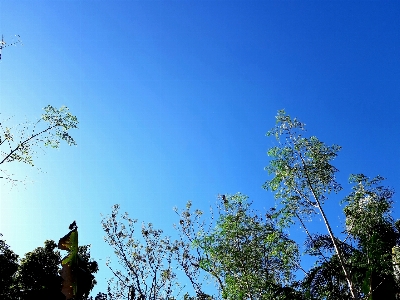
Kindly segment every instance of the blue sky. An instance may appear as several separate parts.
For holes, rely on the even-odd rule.
[[[400,3],[396,1],[83,1],[66,1],[0,1],[0,32],[8,42],[16,33],[22,37],[23,46],[4,48],[0,65],[0,118],[15,116],[9,121],[11,125],[38,118],[47,104],[59,107],[65,104],[79,120],[79,129],[71,132],[78,144],[77,148],[64,145],[58,150],[41,149],[35,163],[42,171],[18,165],[8,167],[21,177],[27,176],[27,183],[12,188],[5,182],[0,187],[0,232],[14,251],[21,255],[43,244],[46,239],[57,240],[63,236],[73,219],[78,222],[81,244],[92,244],[92,256],[101,263],[96,292],[106,290],[105,278],[111,276],[103,264],[113,251],[102,241],[101,216],[111,213],[111,206],[117,203],[133,217],[163,229],[168,234],[174,234],[172,224],[177,221],[173,206],[183,207],[189,199],[195,207],[205,209],[215,203],[218,194],[241,192],[250,196],[259,210],[273,205],[273,195],[260,188],[269,175],[263,170],[268,163],[266,152],[275,142],[264,135],[274,124],[277,110],[282,109],[306,123],[308,132],[329,144],[340,144],[343,148],[334,164],[340,171],[338,176],[345,188],[338,199],[342,198],[350,191],[346,181],[350,173],[363,173],[369,176],[381,175],[387,178],[387,185],[400,190],[399,136],[400,64]],[[338,231],[343,220],[340,207],[336,198],[327,204],[328,212]],[[294,238],[303,238],[301,230],[293,231]],[[394,215],[398,216],[399,204],[395,202]]]

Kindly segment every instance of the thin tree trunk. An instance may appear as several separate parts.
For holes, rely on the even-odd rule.
[[[337,254],[344,273],[353,299],[357,299],[358,298],[349,274],[346,269],[343,257],[333,233],[333,232],[324,211],[311,183],[307,172],[307,167],[305,162],[301,154],[302,153],[299,153],[304,169],[305,169],[305,173],[308,185],[316,202],[318,208],[322,216],[330,237],[333,243],[335,250],[336,254]]]

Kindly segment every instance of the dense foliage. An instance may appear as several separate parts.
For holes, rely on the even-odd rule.
[[[394,299],[399,290],[394,273],[392,251],[399,241],[399,233],[391,214],[393,191],[381,185],[383,178],[379,176],[371,179],[362,174],[352,174],[349,181],[355,185],[352,192],[343,201],[346,220],[343,231],[348,236],[343,240],[338,239],[338,233],[334,233],[323,207],[332,192],[337,194],[343,188],[336,180],[335,174],[338,170],[331,164],[341,147],[336,145],[328,146],[315,137],[303,138],[304,124],[296,119],[292,119],[283,111],[278,111],[277,124],[268,134],[276,137],[279,142],[278,146],[272,148],[268,153],[272,158],[267,170],[274,178],[265,183],[264,187],[274,192],[281,208],[276,216],[282,227],[288,227],[297,220],[303,227],[307,235],[308,253],[318,257],[317,265],[309,271],[302,284],[305,299]],[[304,221],[313,219],[317,214],[321,217],[326,227],[326,234],[313,234],[309,232]]]
[[[328,146],[316,137],[304,137],[305,127],[299,120],[290,118],[284,111],[278,111],[276,126],[266,134],[275,137],[278,143],[267,152],[271,159],[266,169],[272,178],[264,183],[264,188],[274,193],[276,201],[267,212],[253,211],[247,197],[242,194],[220,196],[217,214],[205,219],[203,211],[193,209],[190,201],[182,211],[175,210],[179,217],[179,223],[175,225],[180,237],[172,243],[166,238],[151,236],[150,240],[162,242],[157,248],[142,234],[144,240],[135,239],[133,230],[127,231],[124,224],[116,219],[116,210],[103,224],[109,242],[116,252],[129,277],[116,272],[117,283],[122,287],[127,281],[132,287],[135,279],[144,280],[142,273],[150,268],[155,280],[156,274],[166,272],[168,281],[175,280],[175,274],[171,268],[171,258],[193,286],[196,296],[184,295],[183,299],[227,299],[231,300],[260,299],[302,299],[306,300],[369,299],[398,299],[400,290],[400,225],[391,217],[394,191],[382,185],[383,177],[370,178],[362,174],[349,175],[353,190],[343,199],[345,222],[341,231],[335,233],[323,207],[332,195],[344,190],[335,175],[338,170],[331,163],[337,156],[341,147],[336,145]],[[288,235],[294,224],[300,224],[304,231],[305,254],[314,259],[315,263],[308,271],[302,267],[299,240],[291,240]],[[208,278],[214,280],[218,291],[215,295],[208,295],[203,291]],[[140,299],[174,299],[172,293],[157,296],[153,293],[144,293]],[[321,219],[323,226],[315,233],[309,230],[308,221]],[[147,266],[142,262],[156,261],[157,257],[167,258],[167,267],[160,263]],[[109,294],[118,300],[130,295],[120,288],[121,294]],[[151,228],[149,234],[153,232],[162,233]]]
[[[34,299],[65,300],[65,296],[61,292],[61,287],[62,279],[60,275],[61,264],[61,254],[57,249],[57,245],[54,241],[50,240],[45,241],[44,247],[39,247],[30,252],[26,253],[22,259],[18,259],[18,255],[15,254],[3,240],[0,240],[0,281],[1,279],[0,293],[1,299],[16,299],[23,300]],[[90,258],[90,248],[88,245],[79,247],[79,252],[91,274],[98,272],[98,263]],[[88,299],[88,295],[85,296],[75,300],[81,300]],[[93,280],[90,286],[93,288],[97,281]]]
[[[0,240],[0,298],[5,300],[14,299],[15,297],[15,286],[18,284],[14,275],[18,269],[18,255],[13,252],[10,248],[5,242],[4,240]]]
[[[293,119],[283,111],[278,111],[276,126],[266,134],[277,138],[277,145],[267,152],[271,159],[266,169],[271,177],[262,187],[274,193],[276,202],[268,204],[271,208],[263,212],[253,210],[247,196],[240,194],[219,196],[217,207],[208,218],[189,201],[182,211],[175,208],[180,221],[174,226],[179,236],[174,241],[150,223],[138,227],[137,220],[119,212],[119,205],[114,206],[110,215],[103,218],[102,226],[106,234],[105,240],[114,250],[118,261],[109,260],[107,264],[115,276],[108,283],[107,294],[99,293],[94,300],[116,299],[145,300],[209,300],[214,299],[247,300],[287,299],[300,300],[355,300],[400,299],[400,221],[395,221],[392,215],[394,191],[382,184],[384,178],[380,176],[370,178],[362,174],[352,174],[349,178],[354,187],[342,201],[345,222],[341,231],[335,233],[323,207],[331,196],[343,190],[335,175],[338,171],[332,164],[341,147],[336,145],[328,146],[316,137],[304,137],[305,127],[297,118]],[[49,240],[20,259],[9,247],[4,240],[0,240],[0,299],[66,299],[61,292],[62,278],[60,274],[61,256],[54,241]],[[0,145],[8,145],[9,151],[4,151],[0,165],[6,162],[19,161],[33,165],[31,147],[40,142],[57,148],[62,139],[69,144],[75,143],[67,131],[71,128],[76,128],[77,120],[64,108],[57,110],[49,105],[41,119],[51,124],[38,132],[22,137],[21,141],[13,145],[14,136],[9,128],[1,127]],[[88,295],[96,283],[93,275],[98,269],[97,263],[91,259],[89,246],[71,247],[67,240],[76,233],[76,228],[70,228],[71,232],[62,239],[61,249],[68,250],[70,256],[64,259],[64,266],[79,256],[79,269],[90,275],[84,292],[78,293],[74,300],[94,299]],[[302,268],[301,239],[292,240],[289,236],[294,224],[301,225],[304,231],[305,254],[314,259],[315,263],[309,270]],[[184,287],[177,274],[183,274],[194,289],[195,296],[184,292]],[[307,222],[320,218],[323,223],[318,232],[311,232]],[[215,283],[217,292],[211,295],[205,292],[210,279]],[[6,179],[14,181],[5,170],[0,169]]]

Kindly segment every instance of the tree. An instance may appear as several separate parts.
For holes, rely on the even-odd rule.
[[[61,287],[62,279],[59,273],[60,269],[61,257],[60,253],[57,249],[57,244],[51,240],[46,240],[43,247],[39,247],[28,253],[21,260],[17,275],[17,281],[21,299],[50,299],[48,300],[55,299],[65,300],[65,296],[61,292]],[[89,246],[84,246],[79,248],[79,252],[84,259],[84,260],[90,267],[92,274],[98,271],[97,262],[90,259],[90,250]],[[87,297],[83,297],[80,299],[87,299]],[[94,280],[93,285],[96,283]]]
[[[206,226],[205,221],[201,219],[203,212],[197,209],[193,213],[191,210],[192,204],[189,200],[186,205],[186,209],[179,213],[177,207],[173,208],[180,218],[179,225],[174,224],[175,229],[178,230],[179,235],[179,239],[174,241],[173,246],[174,259],[183,271],[186,276],[189,280],[197,296],[192,297],[187,292],[184,296],[184,299],[195,300],[213,299],[211,296],[206,294],[203,290],[203,283],[200,278],[201,269],[199,264],[203,254],[200,248],[194,246],[198,234],[211,231],[211,223],[206,230]],[[221,282],[218,286],[222,286]]]
[[[358,295],[348,270],[341,250],[324,211],[323,205],[331,192],[339,192],[342,188],[340,184],[336,181],[335,174],[338,170],[329,163],[334,159],[341,147],[337,145],[329,146],[320,141],[314,136],[307,138],[302,137],[301,133],[304,129],[304,124],[297,120],[296,118],[292,120],[282,109],[276,117],[277,123],[275,127],[266,134],[269,136],[273,134],[280,143],[280,146],[273,147],[268,151],[268,155],[274,158],[266,168],[269,173],[274,175],[273,179],[266,182],[264,186],[267,190],[271,190],[275,192],[275,198],[279,199],[280,203],[283,207],[280,209],[281,225],[287,225],[293,222],[292,219],[297,218],[303,225],[303,219],[318,214],[322,217],[338,258],[349,288],[352,298],[357,299]]]
[[[395,294],[400,291],[398,285],[396,288],[393,265],[392,250],[400,241],[400,236],[399,229],[394,220],[390,214],[392,208],[394,191],[380,184],[385,179],[380,176],[370,179],[362,174],[350,176],[350,182],[355,184],[352,193],[343,200],[346,205],[344,209],[346,217],[346,231],[363,254],[360,258],[359,267],[363,267],[366,271],[359,279],[362,284],[364,294],[370,294],[370,299],[395,299]]]
[[[278,145],[269,149],[268,154],[272,158],[266,169],[272,177],[262,187],[275,193],[276,204],[264,216],[252,210],[245,194],[221,195],[216,217],[211,210],[210,222],[205,221],[202,210],[192,209],[192,203],[188,202],[185,209],[180,212],[174,209],[179,216],[178,231],[180,238],[172,243],[160,237],[161,231],[142,225],[142,241],[134,237],[135,220],[130,219],[126,213],[122,218],[128,225],[117,219],[119,205],[115,206],[111,216],[103,220],[103,227],[107,234],[106,239],[116,252],[124,271],[113,271],[117,280],[116,299],[123,297],[131,299],[168,299],[173,293],[156,294],[153,290],[158,278],[164,278],[159,274],[168,274],[169,288],[176,279],[171,267],[172,258],[180,267],[194,288],[196,296],[185,294],[183,299],[194,300],[215,299],[244,300],[288,299],[309,300],[356,300],[398,299],[400,295],[400,220],[395,221],[391,215],[394,191],[382,185],[382,176],[370,178],[362,174],[354,174],[349,177],[354,189],[343,199],[345,220],[341,235],[333,231],[324,209],[324,205],[334,193],[339,193],[342,189],[335,176],[338,171],[332,164],[341,147],[337,145],[328,146],[315,136],[303,137],[305,128],[303,123],[288,116],[283,110],[278,112],[276,126],[266,134],[277,137]],[[288,235],[292,225],[298,222],[305,231],[306,254],[316,258],[315,265],[307,271],[301,267],[298,246]],[[204,291],[203,273],[215,280],[218,290],[218,295],[207,295]],[[317,216],[323,220],[324,234],[310,232],[306,222],[314,220]],[[158,256],[164,263],[148,264]],[[295,272],[300,270],[305,274],[303,278],[297,279]]]
[[[386,187],[379,185],[383,178],[379,176],[371,179],[362,174],[351,175],[350,180],[354,185],[353,190],[342,202],[346,204],[344,211],[346,218],[346,231],[347,235],[346,242],[339,241],[345,255],[347,264],[356,286],[365,299],[396,299],[396,295],[399,291],[399,285],[396,281],[393,265],[393,250],[400,241],[399,229],[390,214],[393,201],[393,191]],[[314,297],[326,295],[327,299],[336,299],[339,294],[345,300],[346,291],[340,290],[340,285],[345,283],[339,267],[337,257],[332,257],[329,261],[313,268],[304,282],[306,287],[310,289],[311,293]],[[309,241],[309,247],[311,254],[318,254],[322,249],[330,251],[334,250],[327,236],[315,236],[313,241]]]
[[[64,298],[61,292],[61,278],[58,272],[59,270],[59,265],[61,258],[59,251],[56,250],[57,246],[55,242],[51,240],[46,240],[43,247],[39,247],[32,251],[27,253],[24,258],[21,259],[17,277],[22,299],[64,299]]]
[[[131,219],[127,213],[123,214],[121,219],[119,219],[119,205],[114,205],[111,216],[104,217],[102,221],[102,225],[106,234],[105,241],[112,247],[122,269],[116,269],[109,261],[107,264],[115,276],[109,281],[108,290],[108,295],[110,299],[138,299],[142,300],[153,299],[168,299],[172,298],[175,292],[175,275],[172,264],[172,246],[170,240],[166,237],[162,237],[162,230],[154,229],[152,224],[142,224],[140,234],[141,238],[136,237],[136,228],[137,220]]]
[[[18,269],[18,255],[13,252],[5,242],[4,240],[0,240],[0,298],[6,300],[16,299],[17,297],[16,280],[15,275]]]
[[[18,256],[14,254],[2,240],[0,240],[0,277],[1,283],[0,290],[0,294],[4,299],[22,297],[22,299],[36,297],[55,299],[59,298],[60,277],[57,273],[59,260],[59,253],[54,251],[55,245],[54,241],[45,241],[45,248],[38,248],[28,254],[21,260],[21,264],[18,266]],[[75,141],[70,135],[68,131],[72,128],[77,128],[78,121],[76,117],[69,113],[68,108],[64,106],[59,109],[57,109],[49,105],[44,108],[45,112],[39,120],[32,125],[26,123],[21,125],[22,129],[8,127],[0,123],[0,153],[2,157],[0,159],[0,165],[7,163],[16,162],[22,162],[29,165],[34,166],[33,157],[36,153],[36,147],[47,146],[58,148],[62,139],[70,145],[76,145]],[[5,179],[13,183],[20,181],[1,166],[0,167],[0,178]],[[97,272],[97,263],[93,262],[87,262],[93,272]],[[87,247],[80,249],[88,260],[91,257]],[[96,282],[92,281],[91,289]],[[43,126],[44,122],[49,123]]]
[[[70,145],[76,145],[75,141],[69,133],[69,129],[77,128],[78,121],[76,117],[72,115],[67,107],[62,106],[59,110],[50,105],[44,108],[45,112],[37,122],[32,125],[28,123],[21,124],[22,129],[8,127],[0,122],[0,153],[2,157],[0,159],[0,178],[5,179],[13,183],[20,181],[7,171],[2,165],[6,163],[17,162],[21,162],[33,166],[35,165],[33,159],[37,152],[36,147],[45,146],[49,146],[53,148],[58,148],[62,139]]]
[[[392,191],[377,184],[384,178],[378,177],[371,180],[363,175],[351,175],[350,180],[357,185],[345,200],[346,230],[348,237],[342,241],[335,235],[326,216],[323,205],[330,194],[339,192],[342,188],[335,178],[335,174],[338,170],[331,164],[341,147],[336,145],[328,146],[313,136],[309,138],[302,137],[305,125],[296,119],[291,119],[283,110],[278,112],[276,126],[266,134],[275,136],[280,144],[267,152],[273,158],[266,169],[274,178],[264,183],[264,188],[275,192],[275,197],[279,202],[280,208],[276,217],[281,227],[288,227],[297,219],[303,227],[307,235],[308,252],[319,257],[318,265],[310,270],[303,283],[306,288],[305,296],[310,299],[393,299],[396,290],[393,265],[392,250],[399,240],[398,230],[389,214],[392,201]],[[321,215],[327,230],[327,235],[316,235],[309,232],[304,221],[311,218],[317,214]],[[386,286],[392,286],[388,293]]]
[[[83,291],[82,299],[86,299],[91,291],[92,291],[97,282],[95,279],[94,274],[98,272],[99,268],[98,269],[98,264],[95,260],[91,259],[90,252],[90,245],[84,245],[78,247],[78,252],[80,259],[82,267],[81,267],[86,279],[85,289]],[[105,294],[101,293],[97,293],[99,294],[95,296],[100,300],[104,299]]]
[[[189,203],[186,209],[180,213],[180,228],[181,236],[186,237],[188,241],[194,248],[196,259],[186,254],[186,258],[190,260],[192,264],[203,270],[215,279],[223,299],[237,300],[252,299],[296,299],[298,294],[294,288],[289,285],[294,282],[292,272],[298,268],[298,248],[296,243],[288,238],[286,234],[277,228],[271,215],[272,211],[263,217],[252,210],[246,196],[239,193],[235,195],[220,197],[221,203],[218,207],[218,217],[215,228],[205,229],[204,223],[199,226],[201,230],[194,230],[195,223],[202,212],[198,210],[190,211],[191,204]]]

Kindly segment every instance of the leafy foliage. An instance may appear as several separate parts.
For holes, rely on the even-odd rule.
[[[338,193],[342,188],[340,184],[336,181],[335,174],[338,170],[329,162],[336,157],[341,147],[337,145],[327,146],[316,137],[304,138],[301,133],[305,130],[305,125],[295,118],[292,120],[283,110],[278,112],[277,119],[277,125],[267,133],[267,136],[275,136],[279,142],[279,146],[274,147],[269,150],[268,155],[273,158],[265,169],[275,178],[268,180],[264,185],[265,189],[275,192],[275,198],[284,206],[280,212],[281,220],[282,225],[287,225],[291,223],[293,218],[309,217],[317,213],[321,206],[327,199],[327,195],[332,192]]]
[[[0,240],[0,298],[5,300],[9,300],[17,298],[16,291],[15,285],[17,284],[15,275],[18,269],[18,255],[13,252],[5,242],[4,240]]]
[[[28,300],[33,299],[54,300],[59,299],[65,300],[65,296],[61,292],[61,287],[62,279],[59,273],[60,269],[61,256],[54,241],[50,240],[45,241],[44,247],[39,247],[30,252],[26,253],[22,259],[18,261],[18,256],[6,245],[4,241],[0,240],[0,299],[10,299]],[[98,272],[98,264],[90,258],[90,246],[79,246],[78,252],[91,274]],[[83,300],[88,299],[86,294],[84,296],[74,298],[77,300]],[[95,279],[91,283],[91,290],[96,283]]]
[[[197,209],[193,212],[191,211],[192,203],[188,201],[184,210],[180,214],[175,206],[174,210],[180,216],[179,225],[174,224],[174,228],[178,230],[179,239],[174,241],[173,248],[174,258],[190,282],[196,294],[194,297],[184,294],[187,299],[207,299],[212,298],[211,296],[206,294],[203,290],[203,286],[204,284],[200,275],[201,269],[199,264],[203,254],[201,247],[193,247],[199,234],[206,232],[206,226],[205,221],[201,219],[203,212]],[[211,222],[208,227],[209,232],[211,229]],[[221,286],[222,282],[219,282],[219,286]],[[213,215],[211,215],[211,219],[213,219]]]
[[[281,231],[277,228],[272,219],[268,217],[264,218],[252,211],[246,195],[238,194],[230,196],[222,196],[218,213],[219,217],[215,228],[206,231],[204,224],[200,225],[201,229],[194,235],[189,234],[195,232],[193,223],[189,216],[194,215],[201,215],[200,211],[190,212],[190,205],[181,213],[180,228],[182,235],[187,236],[198,256],[196,265],[215,279],[223,299],[282,299],[284,288],[286,293],[291,289],[291,295],[295,298],[295,290],[288,287],[293,280],[293,271],[297,269],[298,263],[298,251],[296,243],[291,240]]]
[[[343,242],[335,236],[324,211],[323,206],[330,193],[342,190],[341,185],[336,181],[335,174],[338,170],[331,164],[340,149],[338,145],[328,146],[314,137],[306,138],[302,136],[305,125],[296,119],[292,119],[283,111],[278,111],[277,124],[267,135],[274,135],[280,144],[267,152],[273,158],[266,170],[275,177],[264,184],[265,189],[275,191],[275,198],[279,201],[280,209],[275,216],[282,227],[286,227],[298,220],[304,228],[307,235],[307,253],[318,257],[317,265],[310,270],[302,283],[305,297],[311,299],[394,299],[398,288],[394,276],[392,250],[399,242],[399,232],[390,214],[393,191],[380,185],[383,178],[379,176],[371,179],[361,174],[350,176],[350,182],[355,183],[352,193],[344,199],[347,237]],[[303,220],[311,220],[316,213],[322,217],[328,231],[328,235],[310,234]]]
[[[17,277],[22,298],[25,299],[64,299],[64,298],[61,292],[61,278],[58,273],[61,257],[59,252],[55,250],[57,246],[53,240],[46,240],[44,247],[39,247],[25,255],[25,257],[21,259]]]
[[[362,174],[350,175],[350,182],[354,185],[352,191],[342,202],[346,219],[341,235],[333,231],[324,210],[324,205],[331,195],[341,191],[342,187],[336,180],[337,169],[332,164],[341,147],[337,145],[328,146],[316,137],[304,137],[305,125],[295,118],[291,118],[283,110],[278,112],[276,125],[267,135],[276,137],[278,144],[267,152],[272,159],[266,169],[272,177],[262,187],[273,192],[277,203],[264,216],[253,210],[247,196],[239,193],[235,195],[222,195],[218,200],[216,217],[212,209],[209,218],[205,220],[203,211],[193,209],[190,200],[182,211],[174,210],[179,216],[179,223],[175,226],[180,238],[172,243],[160,237],[161,231],[154,230],[151,225],[142,226],[142,239],[134,238],[134,226],[137,221],[129,218],[127,214],[122,216],[123,222],[117,219],[119,206],[115,206],[111,216],[103,220],[103,227],[107,234],[106,239],[115,251],[125,271],[113,271],[117,281],[116,289],[112,299],[127,297],[131,299],[176,299],[163,284],[157,291],[165,291],[162,295],[154,292],[157,280],[167,274],[169,289],[175,282],[175,275],[172,271],[172,259],[182,269],[195,290],[196,296],[184,295],[185,300],[223,299],[236,300],[296,299],[301,300],[372,300],[383,299],[394,300],[400,298],[400,220],[395,221],[391,215],[394,191],[381,185],[383,177],[370,178]],[[308,272],[301,267],[298,245],[286,234],[298,221],[306,233],[305,253],[315,259],[315,264]],[[314,220],[320,216],[326,228],[326,234],[309,232],[306,222]],[[206,295],[204,283],[214,280],[218,290],[217,295]],[[306,275],[300,280],[295,276],[299,269]],[[156,261],[155,257],[162,258],[153,267],[149,261]]]
[[[350,182],[355,184],[352,193],[343,200],[346,205],[344,212],[346,216],[346,231],[354,242],[359,250],[362,254],[353,259],[357,268],[364,269],[364,271],[361,275],[356,277],[362,286],[363,294],[371,293],[372,299],[382,298],[389,299],[395,299],[395,293],[400,291],[399,286],[395,284],[392,250],[400,241],[400,234],[391,215],[390,216],[393,200],[394,191],[379,184],[385,179],[380,176],[370,179],[362,174],[350,175]]]
[[[37,152],[36,147],[45,146],[49,146],[53,148],[58,148],[62,140],[68,143],[68,145],[76,145],[75,141],[69,133],[69,129],[77,128],[78,121],[76,117],[70,113],[68,108],[64,106],[58,109],[50,105],[44,107],[45,112],[37,122],[33,124],[25,123],[13,128],[5,126],[3,123],[0,123],[0,147],[2,147],[0,151],[2,158],[0,158],[0,165],[13,162],[21,162],[29,165],[34,166],[34,158]],[[0,177],[11,182],[17,182],[18,180],[4,168],[0,168],[0,172],[4,174]]]
[[[295,118],[292,120],[289,115],[286,115],[285,110],[280,110],[276,118],[277,122],[275,127],[266,134],[269,136],[273,134],[281,145],[271,148],[268,152],[272,159],[269,165],[265,168],[269,173],[274,175],[274,179],[267,181],[264,185],[264,189],[275,191],[275,198],[278,199],[282,207],[279,212],[279,221],[281,226],[287,226],[294,222],[293,219],[297,218],[305,228],[303,218],[308,219],[317,213],[322,217],[333,245],[346,279],[352,298],[356,299],[358,297],[354,287],[342,253],[330,225],[322,206],[331,192],[339,192],[342,188],[340,184],[336,181],[335,174],[338,170],[330,163],[336,156],[341,147],[336,145],[330,146],[326,145],[315,137],[306,138],[301,135],[305,125]],[[305,229],[310,239],[313,239],[306,228]]]
[[[168,237],[162,237],[162,230],[154,229],[152,224],[142,224],[140,232],[141,240],[136,235],[136,228],[137,220],[131,219],[127,213],[122,215],[122,219],[118,219],[119,215],[119,205],[114,205],[111,216],[103,217],[102,224],[103,228],[106,233],[105,240],[113,249],[122,269],[117,271],[109,261],[107,264],[115,276],[109,281],[108,292],[109,299],[169,299],[173,296],[176,285],[176,276],[172,264],[172,245]]]

